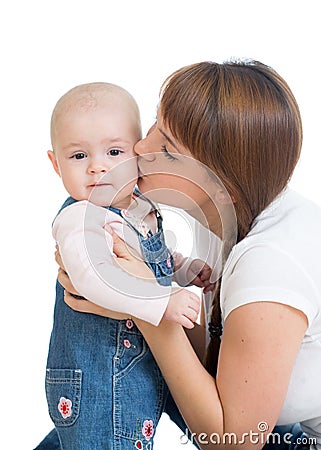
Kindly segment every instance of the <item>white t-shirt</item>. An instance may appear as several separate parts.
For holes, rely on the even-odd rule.
[[[309,436],[317,438],[318,445],[310,447],[321,449],[321,265],[320,261],[321,251],[321,208],[287,188],[257,218],[251,230],[245,238],[233,247],[223,270],[221,290],[221,306],[223,323],[231,311],[242,305],[258,301],[273,301],[293,306],[304,313],[308,320],[308,328],[300,348],[291,377],[286,398],[277,424],[285,424],[300,422],[303,430],[307,432]]]

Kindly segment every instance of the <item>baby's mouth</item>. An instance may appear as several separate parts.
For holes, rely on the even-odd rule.
[[[110,186],[110,183],[96,182],[98,183],[93,183],[88,186],[92,188],[98,187],[109,186]]]

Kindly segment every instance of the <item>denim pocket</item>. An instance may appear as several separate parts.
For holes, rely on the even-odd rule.
[[[47,369],[46,374],[46,394],[50,417],[56,426],[70,426],[74,424],[79,416],[81,395],[82,371],[79,369]]]

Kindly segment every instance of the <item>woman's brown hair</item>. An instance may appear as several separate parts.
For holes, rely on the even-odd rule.
[[[302,143],[302,127],[299,109],[293,94],[285,81],[271,68],[257,61],[231,61],[226,63],[202,62],[185,67],[173,73],[164,83],[161,94],[160,111],[163,119],[176,139],[191,152],[194,157],[212,170],[221,181],[235,201],[234,205],[237,219],[237,242],[243,239],[250,230],[254,220],[286,186],[293,172],[299,157]],[[221,322],[219,300],[220,283],[219,282],[214,296],[210,328],[213,337],[209,348],[206,366],[212,374],[216,374],[214,350],[215,338]]]

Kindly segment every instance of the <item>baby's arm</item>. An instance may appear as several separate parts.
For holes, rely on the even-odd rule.
[[[169,300],[171,287],[160,286],[155,279],[143,280],[130,275],[119,267],[114,261],[112,249],[114,244],[111,235],[104,230],[105,211],[87,201],[81,201],[65,208],[56,218],[53,229],[53,235],[58,245],[64,266],[76,290],[84,297],[103,307],[119,312],[124,312],[153,324],[157,325],[163,316]]]
[[[179,253],[173,253],[174,263],[174,270],[173,281],[174,281],[181,286],[187,286],[194,285],[203,288],[203,292],[206,293],[214,289],[214,283],[210,282],[212,271],[208,264],[201,260],[184,257]],[[200,311],[200,300],[197,295],[185,289],[174,289],[166,309],[164,316],[167,320],[173,321],[179,323],[187,328],[193,328],[195,322]]]
[[[181,286],[187,286],[194,285],[198,287],[203,288],[203,292],[206,293],[214,290],[215,285],[216,284],[210,281],[212,270],[210,266],[200,259],[196,259],[184,257],[179,253],[173,253],[174,261],[174,272],[173,281],[174,281]]]
[[[194,327],[194,323],[195,323],[198,317],[200,310],[200,300],[198,296],[192,292],[186,289],[173,289],[164,315],[164,319],[178,323],[186,328],[190,329]]]

